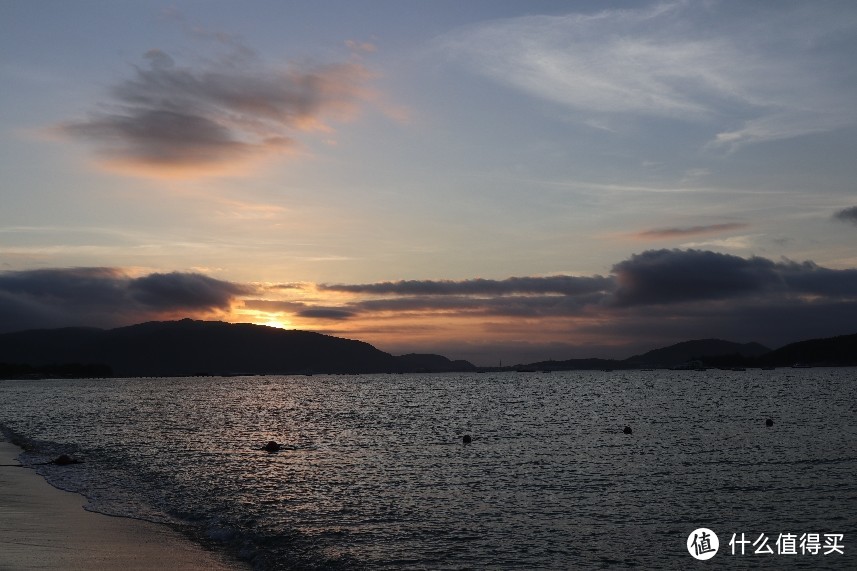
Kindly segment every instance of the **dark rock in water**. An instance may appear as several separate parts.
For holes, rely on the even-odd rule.
[[[269,441],[262,449],[270,453],[277,452],[281,450],[281,445],[274,441]]]
[[[464,435],[462,440],[464,444],[470,444],[472,441],[472,439],[470,435]]]
[[[50,463],[63,466],[65,465],[76,464],[81,463],[81,461],[73,458],[66,454],[62,454],[55,459]]]
[[[628,435],[632,434],[632,430],[631,427],[626,425],[623,430],[623,433],[627,435]]]
[[[768,418],[765,423],[767,427],[770,427],[774,424],[772,419],[770,418]]]

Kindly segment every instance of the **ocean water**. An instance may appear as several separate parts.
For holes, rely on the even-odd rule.
[[[703,564],[692,559],[685,544],[691,531],[703,527],[716,531],[721,548],[708,567],[857,569],[857,368],[735,371],[646,371],[137,379],[0,381],[0,425],[7,437],[28,447],[22,458],[59,487],[85,494],[93,511],[168,523],[261,569],[580,569],[605,567],[686,568]],[[781,555],[775,543],[780,534],[840,534],[844,553]],[[732,533],[752,541],[765,535],[773,554],[729,553]],[[86,461],[72,466],[38,465],[66,452]],[[270,454],[259,449],[270,439],[284,444],[281,452]]]

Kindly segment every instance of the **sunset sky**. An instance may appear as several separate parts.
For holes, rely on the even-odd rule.
[[[304,329],[363,340],[391,353],[432,352],[485,364],[596,356],[617,358],[687,339],[716,337],[777,347],[800,339],[857,333],[857,5],[852,1],[410,1],[190,1],[1,0],[0,22],[0,331],[77,325],[112,327],[152,320],[191,317]]]

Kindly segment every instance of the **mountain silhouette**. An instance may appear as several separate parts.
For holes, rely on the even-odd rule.
[[[737,356],[742,358],[757,357],[769,353],[770,349],[758,343],[749,343],[743,344],[717,339],[702,339],[682,342],[662,348],[649,351],[640,355],[636,355],[625,360],[629,364],[646,367],[675,367],[693,361],[699,361],[704,362],[713,357]]]
[[[807,365],[820,366],[857,366],[857,334],[852,334],[828,338],[814,339],[798,342],[787,345],[760,357],[757,362],[763,366]]]
[[[152,322],[109,330],[86,328],[71,328],[48,330],[34,330],[0,335],[0,363],[26,363],[32,366],[43,367],[58,363],[97,363],[109,366],[115,376],[161,376],[255,374],[415,372],[426,367],[414,365],[411,359],[402,359],[381,351],[367,343],[304,331],[286,330],[265,326],[184,319],[180,321]],[[473,364],[461,361],[456,365],[444,357],[434,355],[432,362],[446,364],[445,370],[473,370]]]
[[[395,357],[364,342],[304,331],[279,329],[267,326],[184,319],[179,321],[151,322],[108,330],[93,328],[64,328],[0,334],[0,378],[19,378],[23,376],[168,376],[266,374],[458,372],[471,372],[478,369],[467,361],[453,361],[439,355],[414,353]],[[691,340],[657,349],[622,360],[600,359],[576,359],[517,365],[510,369],[545,370],[670,368],[692,362],[713,367],[758,367],[803,365],[820,366],[857,366],[857,334],[823,339],[814,339],[791,344],[772,351],[757,343],[737,343],[716,339]],[[510,370],[500,368],[482,370]]]
[[[470,372],[478,370],[475,366],[469,362],[464,360],[457,360],[453,361],[440,355],[430,354],[417,354],[413,353],[404,355],[398,357],[399,362],[405,364],[412,372]]]

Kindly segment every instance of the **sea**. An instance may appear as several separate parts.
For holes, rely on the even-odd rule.
[[[279,376],[0,381],[0,426],[6,438],[26,448],[20,459],[57,487],[85,494],[91,511],[167,524],[258,569],[579,569],[602,568],[685,569],[695,568],[857,569],[857,368],[783,368],[774,370],[501,372],[497,373],[326,376]],[[83,462],[65,466],[45,463],[65,453]],[[261,449],[271,439],[283,445],[278,453]]]

